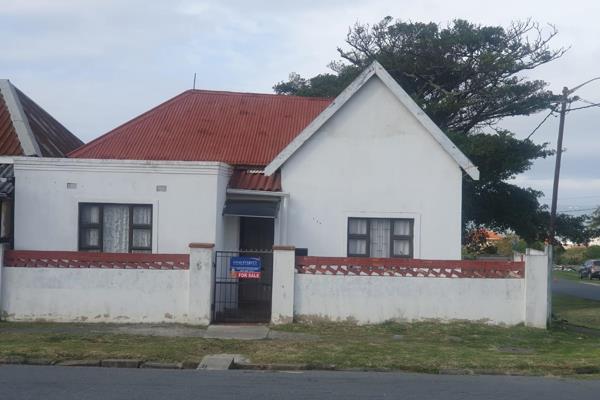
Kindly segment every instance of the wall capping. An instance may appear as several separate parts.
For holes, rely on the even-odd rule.
[[[275,250],[273,251],[280,250],[295,251],[295,246],[287,245],[274,245],[272,249]]]
[[[215,247],[215,244],[213,243],[190,243],[189,246],[189,248],[198,248],[211,249]]]

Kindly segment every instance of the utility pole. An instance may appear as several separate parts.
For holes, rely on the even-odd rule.
[[[600,80],[600,77],[595,77],[569,90],[567,87],[563,87],[561,103],[559,129],[557,143],[557,147],[555,167],[553,187],[549,232],[549,237],[550,245],[554,245],[556,241],[555,238],[556,223],[557,203],[559,181],[561,164],[562,148],[566,110],[568,104],[570,100],[569,96],[577,90],[593,81]]]
[[[563,87],[560,112],[560,118],[559,127],[556,156],[554,176],[551,209],[549,235],[550,245],[555,245],[555,228],[557,208],[557,200],[561,163],[564,129],[566,110],[568,99],[569,91],[567,87]]]

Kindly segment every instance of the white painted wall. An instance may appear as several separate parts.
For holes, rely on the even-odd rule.
[[[139,270],[93,269],[21,268],[5,267],[3,271],[2,306],[3,318],[14,321],[41,320],[60,322],[120,322],[124,323],[143,322],[153,323],[160,322],[187,322],[188,302],[188,270]]]
[[[16,183],[15,196],[15,250],[53,250],[76,251],[78,246],[78,202],[126,203],[153,204],[153,253],[187,253],[189,242],[218,243],[223,240],[222,211],[230,169],[226,164],[211,162],[144,161],[122,160],[49,159],[15,158],[14,166]],[[156,185],[167,185],[167,192],[157,192]],[[75,189],[67,189],[67,183],[77,184]]]
[[[209,325],[211,316],[213,265],[213,245],[194,244],[190,249],[190,270],[99,269],[93,268],[31,268],[2,266],[3,250],[0,247],[0,318],[12,321],[94,322],[133,323],[185,323],[195,325]]]
[[[375,75],[282,166],[282,189],[290,194],[287,219],[287,244],[308,248],[310,255],[327,256],[346,256],[347,218],[352,216],[402,218],[415,218],[414,258],[437,259],[460,259],[461,229],[461,196],[462,172],[454,160]]]
[[[526,318],[525,325],[540,328],[545,328],[548,324],[551,318],[552,304],[551,282],[552,278],[552,246],[546,246],[545,251],[540,251],[528,248],[524,257],[527,266],[526,271],[525,304],[524,303]]]
[[[272,301],[271,316],[271,323],[276,324],[285,324],[293,322],[294,311],[295,271],[295,249],[291,247],[274,246],[273,257]]]
[[[524,322],[524,279],[489,279],[390,277],[295,274],[295,287],[294,316],[299,320],[320,321],[350,321],[362,324],[379,323],[391,320],[400,321],[415,321],[428,319],[485,321],[490,323],[512,325]]]

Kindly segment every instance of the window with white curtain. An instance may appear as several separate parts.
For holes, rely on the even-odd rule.
[[[79,203],[79,250],[86,251],[95,251],[115,253],[128,253],[141,252],[150,253],[152,249],[152,205],[125,204]]]
[[[359,218],[348,218],[348,231],[347,252],[348,256],[385,258],[396,257],[413,258],[414,219]]]

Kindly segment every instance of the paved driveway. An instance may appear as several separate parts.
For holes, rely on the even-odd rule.
[[[559,279],[553,279],[552,286],[553,293],[563,294],[583,298],[600,301],[600,284],[590,283],[585,280],[579,281],[574,281]]]
[[[262,399],[411,399],[452,400],[489,399],[534,400],[599,399],[600,381],[578,380],[564,380],[553,378],[494,376],[454,376],[392,373],[326,372],[311,371],[294,373],[249,371],[203,371],[187,370],[179,371],[132,369],[14,366],[0,366],[0,398],[4,400],[20,399],[68,400],[125,399],[129,400],[180,399]]]

